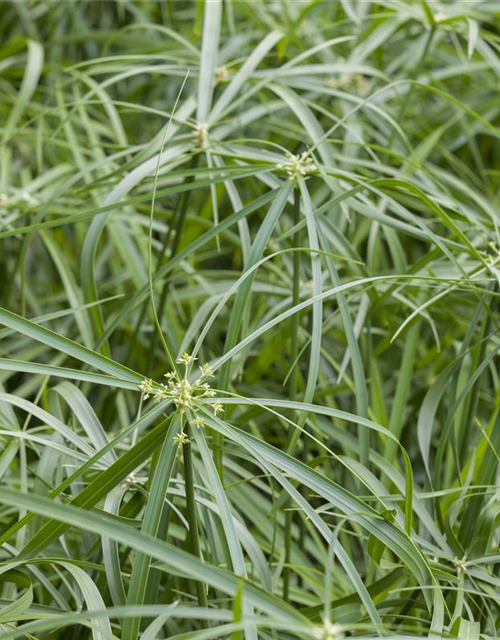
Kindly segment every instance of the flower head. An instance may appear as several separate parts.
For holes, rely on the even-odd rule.
[[[177,445],[182,445],[186,444],[190,442],[190,440],[186,433],[182,430],[180,433],[173,437],[173,442]]]
[[[152,395],[156,402],[167,400],[171,400],[180,412],[192,412],[196,417],[196,407],[198,402],[205,398],[211,398],[216,395],[216,391],[205,381],[206,377],[213,375],[212,368],[207,364],[201,367],[201,375],[192,382],[187,376],[187,372],[182,378],[175,372],[169,372],[163,375],[167,380],[167,384],[155,383],[150,379],[145,379],[137,386],[142,392],[145,399]],[[197,359],[193,356],[185,353],[176,361],[185,365],[187,370],[188,365]],[[222,412],[222,406],[221,404],[218,410]]]
[[[204,421],[201,417],[197,416],[191,420],[191,424],[197,428],[202,428],[205,426],[205,422]]]
[[[155,400],[155,402],[160,402],[169,398],[168,388],[164,385],[162,384],[158,386],[160,387],[155,388],[153,392]]]
[[[226,66],[222,66],[216,69],[216,82],[218,83],[227,81],[227,80],[229,76],[228,71]]]
[[[183,355],[178,358],[177,358],[176,362],[179,363],[186,365],[186,366],[197,360],[197,358],[185,352]]]
[[[325,619],[322,627],[315,628],[313,633],[314,637],[318,640],[340,640],[344,637],[341,626],[337,624],[331,622],[327,619]]]
[[[337,78],[331,78],[327,80],[327,85],[334,90],[345,88],[351,88],[356,90],[361,95],[365,94],[367,90],[367,83],[364,75],[359,73],[353,74],[342,73]]]
[[[455,557],[453,561],[453,563],[458,574],[466,571],[467,561],[466,555],[462,557],[464,558],[460,559]]]
[[[11,203],[10,199],[8,195],[4,193],[0,193],[0,207],[7,208],[9,207]]]
[[[204,377],[214,377],[214,373],[210,365],[211,364],[206,363],[200,367],[201,372]]]
[[[138,386],[138,387],[141,391],[143,395],[143,399],[147,399],[148,397],[154,393],[154,388],[152,380],[148,379],[144,379]]]
[[[492,253],[486,255],[486,261],[489,265],[494,266],[499,262],[500,256],[500,250],[498,246],[495,242],[489,242],[488,246],[491,249]]]
[[[224,411],[224,409],[222,403],[218,402],[214,402],[212,406],[215,415],[217,415],[219,413]]]
[[[287,152],[288,161],[284,163],[280,163],[276,165],[277,168],[285,171],[289,177],[289,179],[296,181],[299,177],[303,177],[309,174],[315,173],[318,169],[307,152],[297,155]]]
[[[203,148],[207,147],[208,137],[208,132],[209,126],[207,122],[203,122],[197,124],[196,131],[196,143],[198,147]]]
[[[124,489],[129,489],[131,485],[138,482],[136,477],[134,473],[131,473],[122,481],[121,486]]]

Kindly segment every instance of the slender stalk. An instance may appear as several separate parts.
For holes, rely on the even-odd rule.
[[[299,365],[296,361],[299,353],[299,328],[300,314],[296,313],[291,316],[290,329],[291,338],[290,357],[290,361],[293,367],[289,378],[289,391],[291,400],[295,401],[297,397]],[[293,513],[291,509],[291,502],[289,498],[285,505],[285,564],[283,574],[283,597],[288,603],[290,599],[290,572],[292,537]],[[300,252],[294,252],[293,259],[292,307],[299,303],[300,286]],[[297,187],[294,192],[293,217],[292,219],[294,227],[298,224],[300,216],[300,195]],[[295,248],[300,247],[300,230],[297,230],[293,237],[292,243]],[[294,427],[290,427],[289,443],[290,442]],[[296,412],[292,412],[292,418],[294,421]]]
[[[175,449],[172,445],[172,439],[179,431],[179,421],[175,414],[166,432],[161,449],[157,457],[156,464],[152,465],[150,479],[149,496],[143,520],[142,531],[150,536],[157,537],[165,505],[165,498],[171,476],[175,463]],[[147,586],[150,579],[151,559],[147,554],[136,554],[131,577],[127,600],[127,605],[142,605],[145,601]],[[139,634],[141,618],[137,616],[132,618],[125,618],[123,625],[123,640],[136,640]]]
[[[178,249],[179,227],[179,219],[185,217],[191,191],[183,191],[178,201],[168,230],[165,236],[161,247],[157,254],[156,260],[155,271],[159,269],[169,248],[170,257],[174,256]],[[140,335],[140,328],[144,321],[149,305],[149,299],[146,298],[141,306],[141,310],[136,322],[127,351],[126,360],[128,362],[132,353],[134,352],[137,336]],[[163,286],[158,307],[158,318],[161,323],[168,289],[169,276],[167,276]],[[149,362],[147,368],[151,367],[154,363],[154,356],[156,343],[158,336],[155,330],[148,351]],[[192,156],[189,169],[195,170],[199,162],[199,155],[197,154]],[[189,175],[186,180],[186,184],[191,184],[194,180],[194,175]]]
[[[191,434],[190,426],[187,422],[184,427],[184,431],[189,441],[183,444],[184,477],[186,498],[187,518],[189,525],[189,535],[188,540],[190,552],[196,557],[201,558],[201,551],[199,537],[195,495],[192,451],[192,447],[190,438]],[[200,607],[207,607],[206,585],[200,581],[196,581],[196,588],[198,603]]]
[[[171,245],[170,258],[174,257],[177,252],[185,223],[191,191],[187,190],[182,193],[179,204],[179,208],[163,244],[159,260],[159,264],[163,259],[167,246]],[[169,276],[164,281],[158,305],[158,321],[161,326],[161,324],[168,297]],[[150,370],[154,367],[157,339],[158,341],[158,332],[154,331],[152,337],[149,350],[149,356],[150,360],[149,365]],[[200,156],[199,154],[194,154],[191,159],[190,168],[194,171],[198,165]],[[186,181],[188,184],[194,182],[194,175],[190,175]]]

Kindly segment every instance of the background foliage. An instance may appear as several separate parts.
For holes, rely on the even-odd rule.
[[[160,638],[339,638],[346,636],[497,638],[499,623],[499,495],[496,487],[500,444],[498,353],[500,61],[500,3],[335,0],[48,2],[4,2],[0,9],[0,270],[0,427],[1,579],[0,638],[149,639]],[[207,363],[216,377],[204,379],[217,393],[179,404],[158,385],[174,367],[193,382]],[[150,378],[161,402],[142,397],[137,385]],[[185,352],[199,359],[187,365],[173,362]]]

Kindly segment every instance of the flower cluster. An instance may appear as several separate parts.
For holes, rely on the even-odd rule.
[[[342,628],[340,625],[330,622],[327,618],[323,622],[323,626],[314,629],[313,636],[318,640],[340,640],[344,638],[344,634],[342,632]]]
[[[220,83],[225,82],[229,79],[229,74],[226,66],[222,66],[216,69],[216,83]]]
[[[489,265],[494,266],[499,262],[500,258],[500,250],[498,246],[495,242],[489,242],[488,246],[492,250],[490,254],[486,253],[486,261]]]
[[[302,154],[296,155],[287,152],[288,162],[277,164],[277,168],[286,172],[290,179],[295,181],[299,178],[313,173],[317,171],[317,167],[309,156],[307,152],[303,152]]]
[[[342,73],[338,77],[327,79],[327,85],[334,90],[340,89],[356,91],[360,95],[364,95],[367,93],[368,87],[366,79],[364,75],[359,73],[353,74]]]
[[[200,367],[201,375],[191,383],[187,376],[188,367],[197,359],[186,353],[177,359],[176,363],[185,365],[186,372],[182,379],[177,372],[169,372],[164,376],[167,380],[166,384],[157,383],[150,379],[144,379],[138,386],[145,400],[152,396],[158,402],[165,400],[172,400],[178,411],[189,420],[190,424],[197,428],[203,427],[205,422],[196,412],[198,402],[203,399],[215,397],[216,393],[205,380],[209,377],[213,377],[214,373],[209,364],[205,364]],[[179,445],[185,444],[190,441],[187,435],[182,430],[174,439],[175,443]],[[223,405],[219,401],[211,404],[215,415],[223,411]]]
[[[37,199],[27,192],[19,192],[12,197],[4,193],[0,193],[0,209],[7,211],[8,209],[12,209],[17,210],[20,205],[34,206],[40,203]]]
[[[190,442],[190,440],[186,433],[182,430],[177,435],[173,437],[173,442],[178,445],[182,445],[186,444]]]
[[[467,558],[468,557],[464,556],[460,559],[456,557],[453,560],[453,564],[458,574],[464,572],[466,572],[467,562]]]
[[[208,138],[208,132],[209,126],[207,122],[202,122],[197,124],[196,129],[196,145],[201,148],[205,148],[207,146]]]
[[[138,484],[142,484],[142,480],[141,480],[133,473],[131,473],[122,481],[121,486],[122,488],[127,490],[129,489],[134,485]]]

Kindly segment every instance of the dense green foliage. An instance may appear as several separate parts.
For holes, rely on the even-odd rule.
[[[374,637],[495,638],[500,628],[500,496],[496,487],[500,446],[499,314],[500,248],[500,3],[492,1],[452,2],[333,0],[26,1],[4,2],[0,9],[0,528],[0,639],[248,639]]]

